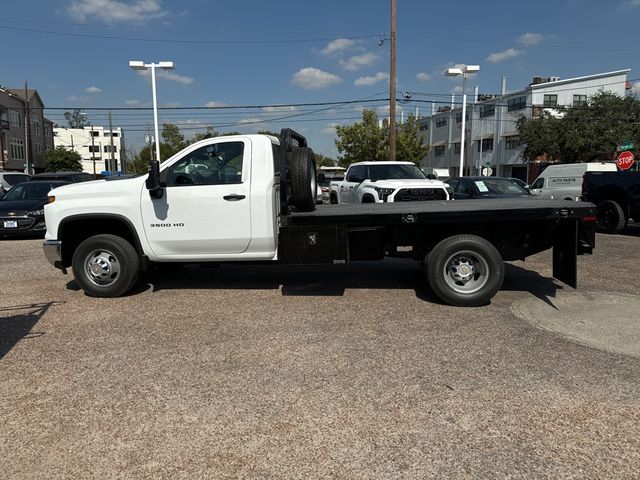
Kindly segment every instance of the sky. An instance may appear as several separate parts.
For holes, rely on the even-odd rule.
[[[175,62],[176,69],[159,71],[157,85],[160,122],[176,123],[187,139],[210,126],[221,132],[236,131],[246,133],[290,127],[304,134],[315,152],[336,158],[335,125],[348,125],[361,119],[362,108],[376,109],[382,117],[388,112],[390,0],[295,1],[249,0],[219,1],[211,0],[3,0],[0,16],[0,85],[10,88],[23,88],[26,79],[30,88],[37,89],[46,106],[45,116],[64,127],[64,111],[80,108],[94,125],[107,125],[107,109],[112,109],[114,127],[123,127],[128,148],[140,149],[153,122],[149,72],[137,72],[127,67],[130,60]],[[574,77],[628,68],[633,89],[640,90],[640,48],[636,31],[640,20],[640,0],[459,1],[397,0],[397,97],[399,118],[410,113],[429,114],[432,102],[449,104],[453,93],[459,101],[463,80],[443,76],[444,69],[458,64],[480,65],[480,72],[468,78],[468,94],[477,85],[481,93],[499,93],[501,78],[505,76],[509,92],[525,88],[534,76]]]

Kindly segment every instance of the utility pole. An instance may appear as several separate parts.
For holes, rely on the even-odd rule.
[[[26,79],[25,81],[25,100],[24,98],[25,112],[24,118],[25,124],[25,173],[31,175],[33,174],[32,167],[32,157],[30,127],[30,111],[29,107],[28,84]]]
[[[390,116],[389,125],[389,161],[396,161],[396,121],[395,117],[396,113],[396,8],[397,0],[391,0],[391,22],[390,45],[390,97],[389,112]]]
[[[93,172],[94,179],[97,179],[96,170],[95,148],[93,125],[91,123],[91,150],[92,154]]]
[[[112,125],[112,116],[111,111],[109,111],[108,116],[110,135],[110,169],[113,173],[117,170],[117,166],[115,161],[114,154],[113,132]]]

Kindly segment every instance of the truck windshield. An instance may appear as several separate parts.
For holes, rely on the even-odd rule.
[[[426,175],[415,165],[404,164],[400,165],[395,164],[384,164],[380,165],[369,165],[369,172],[370,180],[373,181],[393,179],[426,179]]]

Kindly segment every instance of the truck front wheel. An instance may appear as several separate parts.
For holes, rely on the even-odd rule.
[[[626,225],[627,221],[623,209],[617,202],[611,200],[607,200],[598,204],[596,208],[597,219],[596,226],[598,232],[612,234],[620,232]]]
[[[72,267],[75,279],[79,285],[89,296],[98,297],[118,297],[128,292],[138,279],[140,267],[139,257],[135,249],[127,240],[115,235],[102,234],[90,237],[82,242],[76,249],[72,258]]]
[[[443,240],[435,246],[425,259],[426,274],[430,287],[439,298],[450,305],[470,307],[487,304],[500,288],[504,279],[504,264],[499,252],[492,244],[483,238],[472,235],[457,235]]]

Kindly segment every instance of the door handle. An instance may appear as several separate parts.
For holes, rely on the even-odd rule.
[[[229,201],[238,201],[246,198],[246,196],[245,195],[235,194],[231,194],[223,196],[223,199]]]

